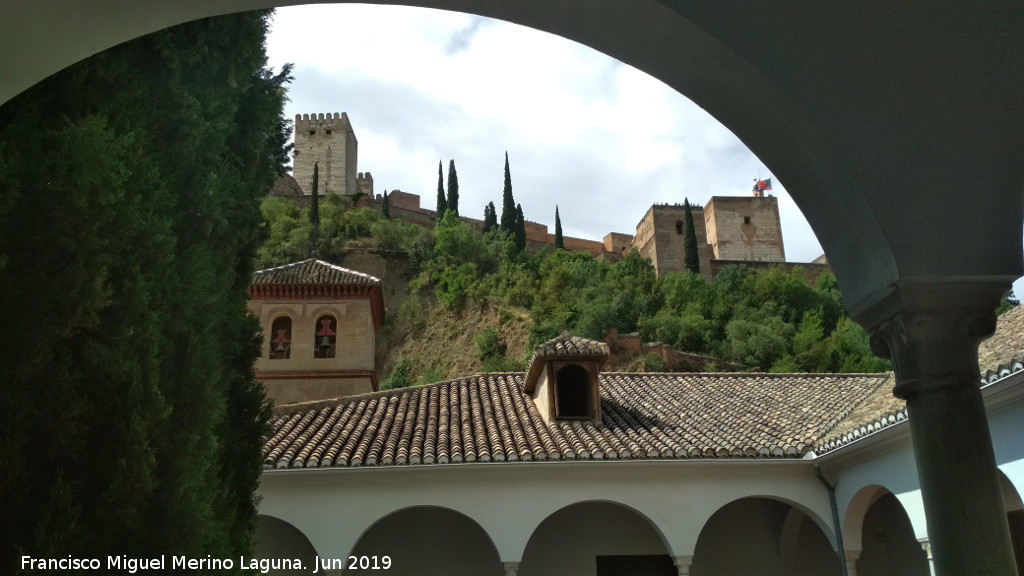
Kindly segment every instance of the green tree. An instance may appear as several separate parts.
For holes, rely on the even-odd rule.
[[[517,220],[518,216],[516,204],[513,197],[508,156],[507,151],[505,155],[504,176],[504,181],[502,203],[502,212],[500,220],[500,228],[506,232],[511,237],[515,237],[519,226]]]
[[[314,162],[312,182],[311,204],[309,214],[309,218],[311,226],[310,235],[310,256],[315,258],[319,256],[320,228],[319,198],[318,189],[319,184],[318,167],[318,163]]]
[[[489,202],[485,207],[484,218],[483,233],[485,234],[498,227],[496,212],[493,202]]]
[[[696,274],[700,274],[700,266],[697,242],[693,217],[688,198],[684,200],[685,206],[685,224],[686,228],[685,233],[684,244],[685,266],[687,271]]]
[[[381,208],[381,213],[384,218],[390,220],[390,213],[388,192],[385,190],[382,201]]]
[[[440,221],[443,217],[445,212],[448,208],[443,184],[442,167],[441,161],[439,159],[438,172],[437,197],[436,202],[436,221]]]
[[[524,251],[527,245],[525,221],[521,205],[517,204],[515,210],[516,213],[514,238],[514,243],[518,251]]]
[[[554,245],[556,249],[564,249],[564,245],[562,233],[562,230],[559,213],[557,205],[556,204],[555,225],[555,236]]]
[[[225,558],[250,553],[256,514],[254,494],[262,466],[261,441],[270,412],[252,371],[260,340],[258,323],[245,310],[253,259],[261,239],[259,202],[285,167],[288,134],[282,108],[290,70],[267,71],[263,43],[270,13],[256,12],[196,21],[129,42],[61,71],[0,107],[0,252],[6,259],[0,275],[0,301],[10,304],[3,321],[6,341],[0,352],[0,498],[5,503],[0,532],[0,557],[13,558],[22,552],[44,557],[103,556],[116,541],[119,553],[142,558],[167,553]]]
[[[459,216],[459,210],[458,206],[459,198],[459,189],[458,178],[454,162],[454,160],[450,160],[448,176],[448,188],[447,209],[452,211],[457,216]]]

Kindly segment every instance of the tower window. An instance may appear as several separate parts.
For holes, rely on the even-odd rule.
[[[683,222],[681,221],[676,221],[675,226],[677,235],[678,234],[683,234]]]
[[[326,315],[321,317],[317,320],[315,333],[314,354],[314,358],[334,358],[336,349],[336,337],[337,321],[334,316]]]
[[[559,419],[588,419],[592,417],[592,401],[591,380],[589,372],[578,364],[569,364],[558,370],[555,379],[555,396],[556,412],[555,417]]]
[[[309,130],[309,136],[314,136],[316,134],[316,130],[314,128],[313,130]]]
[[[750,224],[750,216],[744,216],[744,224]]]
[[[269,354],[269,358],[273,360],[287,359],[290,358],[291,338],[291,318],[284,316],[275,319],[272,324]]]
[[[326,135],[330,135],[332,134],[332,130],[330,129],[326,129],[325,132]]]

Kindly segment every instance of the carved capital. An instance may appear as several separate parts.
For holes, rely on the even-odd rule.
[[[690,576],[690,568],[693,559],[693,555],[681,555],[672,557],[677,568],[679,576]]]
[[[930,389],[977,385],[979,378],[977,352],[979,343],[994,332],[996,323],[995,309],[1005,288],[1004,283],[935,283],[898,285],[893,293],[884,303],[889,316],[869,327],[871,349],[876,355],[891,360],[896,376],[895,396],[906,399]]]

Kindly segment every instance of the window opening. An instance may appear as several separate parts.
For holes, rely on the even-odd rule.
[[[750,224],[750,216],[744,216],[744,224]]]
[[[314,128],[313,130],[309,130],[309,134],[310,136],[314,136],[316,134],[316,130]]]
[[[269,358],[273,360],[287,359],[290,358],[291,330],[291,319],[286,316],[277,318],[273,321],[271,331],[272,337],[270,343]]]
[[[317,320],[317,329],[315,334],[314,353],[314,358],[334,358],[336,347],[336,332],[337,322],[334,316],[324,315]]]
[[[683,234],[683,222],[681,221],[676,221],[675,225],[677,234]]]
[[[588,419],[592,417],[591,402],[591,387],[590,374],[583,368],[576,364],[570,364],[559,369],[555,377],[556,412],[555,417],[559,419]]]

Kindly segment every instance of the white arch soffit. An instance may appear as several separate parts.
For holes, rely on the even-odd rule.
[[[719,506],[713,513],[703,520],[698,538],[702,535],[710,520],[720,511],[726,507],[742,500],[758,499],[778,501],[791,507],[790,515],[794,509],[801,513],[815,524],[826,538],[833,551],[838,550],[838,546],[835,531],[829,522],[811,508],[795,500],[777,495],[767,494],[752,494],[735,498]],[[787,516],[787,524],[790,520],[790,516]],[[693,547],[697,545],[695,539]]]
[[[593,504],[606,504],[615,506],[627,511],[642,520],[655,531],[667,554],[673,557],[677,554],[661,526],[653,520],[650,515],[631,505],[609,499],[581,499],[552,511],[543,517],[543,519],[534,526],[525,542],[519,554],[519,558],[524,557],[530,541],[541,525],[555,515],[571,507]],[[692,555],[692,549],[688,552]]]
[[[404,5],[445,9],[492,17],[550,32],[592,47],[652,75],[688,97],[733,131],[786,186],[824,247],[852,315],[870,325],[891,312],[884,300],[896,290],[898,281],[912,284],[957,281],[1009,284],[1024,271],[1021,238],[1024,216],[1024,86],[1014,74],[1024,63],[1024,12],[1011,2],[946,7],[893,4],[883,18],[858,8],[806,0],[783,3],[704,3],[679,0],[518,0],[509,3],[478,0],[405,0]],[[0,0],[0,103],[65,66],[118,43],[188,20],[246,10],[300,3],[260,0],[183,0],[179,2],[112,0],[99,8],[90,3],[62,0],[46,3]],[[949,210],[969,191],[972,210]],[[955,89],[943,87],[954,79],[960,80]]]
[[[383,521],[397,515],[407,513],[415,514],[417,510],[432,509],[441,510],[455,514],[469,521],[485,536],[491,545],[491,551],[502,561],[501,551],[492,533],[472,514],[460,509],[445,505],[435,504],[415,504],[401,507],[380,516],[361,529],[349,548],[348,555],[354,554],[356,548],[369,532]]]

